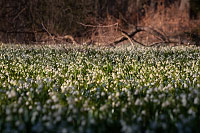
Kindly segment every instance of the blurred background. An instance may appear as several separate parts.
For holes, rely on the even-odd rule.
[[[95,40],[101,43],[107,43],[119,37],[118,28],[122,29],[128,32],[132,30],[133,26],[147,26],[155,29],[172,38],[187,38],[198,41],[200,33],[200,0],[41,0],[0,0],[0,42],[7,43],[23,43],[30,44],[30,43],[53,42],[60,43],[64,40],[55,40],[54,37],[69,35],[73,36],[79,43],[83,43],[88,40]],[[141,32],[136,37],[148,43],[151,37]]]

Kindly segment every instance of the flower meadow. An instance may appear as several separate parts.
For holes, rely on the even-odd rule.
[[[199,125],[200,127],[200,48],[191,46],[189,47],[164,47],[158,48],[154,47],[150,48],[136,47],[131,46],[111,48],[95,47],[76,47],[60,45],[61,46],[13,45],[4,45],[0,45],[0,132],[5,133],[21,133],[25,132],[44,133],[54,132],[63,133],[77,133],[120,132],[125,133],[140,132],[144,133],[159,132],[176,132],[181,133],[200,132]]]

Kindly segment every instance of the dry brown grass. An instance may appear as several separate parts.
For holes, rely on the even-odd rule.
[[[90,32],[87,36],[91,36],[89,38],[92,42],[94,44],[101,45],[105,45],[109,44],[115,40],[120,36],[118,31],[119,25],[118,20],[109,15],[107,15],[107,18],[103,20],[94,20],[90,21],[93,23],[90,25],[86,25],[86,24],[82,26],[88,27]]]
[[[199,27],[200,20],[191,20],[187,11],[180,11],[176,3],[167,8],[164,8],[163,5],[159,5],[157,11],[152,10],[151,8],[146,8],[145,10],[146,14],[139,23],[140,24],[138,25],[151,27],[159,31],[168,36],[172,37],[181,38],[186,38],[185,33],[189,33],[193,34],[194,32],[200,35],[200,31],[197,30]],[[138,35],[137,33],[137,38],[146,42],[146,44],[147,44],[153,40],[153,42],[155,38],[152,36],[148,34],[143,33],[139,33]]]
[[[191,20],[187,11],[180,11],[176,2],[169,7],[164,7],[164,5],[158,5],[158,7],[156,11],[153,9],[149,7],[145,7],[145,16],[141,18],[143,19],[138,20],[137,25],[140,26],[145,26],[150,27],[160,32],[166,36],[170,38],[174,38],[182,40],[187,39],[191,39],[189,35],[194,33],[200,35],[200,27],[198,27],[200,22],[200,20]],[[120,32],[119,31],[118,26],[122,27],[126,27],[120,23],[123,20],[118,20],[114,18],[109,15],[107,15],[107,19],[105,19],[101,21],[97,21],[93,22],[96,27],[91,27],[91,40],[92,40],[98,44],[103,45],[109,44],[121,36]],[[154,36],[148,33],[144,32],[139,32],[134,37],[137,41],[141,42],[146,45],[149,45],[156,42],[160,42],[161,41]],[[133,30],[130,25],[129,29],[125,29],[128,31],[132,31]],[[103,26],[110,25],[112,26],[106,27],[101,27],[103,24]],[[114,24],[118,23],[118,25]]]

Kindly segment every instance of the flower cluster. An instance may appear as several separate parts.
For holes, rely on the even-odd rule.
[[[111,130],[118,132],[155,132],[159,131],[176,132],[199,132],[198,126],[200,121],[200,49],[196,47],[177,47],[149,48],[131,47],[103,48],[56,46],[34,46],[0,45],[0,132],[59,132],[63,133],[72,132],[108,132]]]

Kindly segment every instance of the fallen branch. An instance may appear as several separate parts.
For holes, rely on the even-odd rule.
[[[128,34],[129,33],[127,33],[123,31],[121,31],[121,34],[128,39],[131,45],[134,45],[134,43],[139,44],[143,46],[145,46],[143,44],[131,38]]]
[[[66,35],[64,36],[59,36],[54,39],[59,40],[67,40],[67,39],[71,40],[73,44],[78,45],[77,41],[70,35]]]
[[[162,41],[158,43],[159,42],[154,43],[148,46],[154,46],[158,44],[163,43],[170,42],[168,38],[167,37],[156,30],[152,28],[146,27],[136,26],[134,27],[132,32],[128,33],[122,30],[118,30],[121,32],[122,37],[119,38],[115,41],[109,44],[112,45],[117,45],[117,44],[126,40],[130,40],[128,41],[133,45],[135,43],[140,44],[138,45],[147,46],[143,44],[144,43],[139,42],[133,38],[136,34],[142,31],[148,32],[147,33],[152,35],[156,37],[158,39]]]

